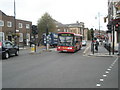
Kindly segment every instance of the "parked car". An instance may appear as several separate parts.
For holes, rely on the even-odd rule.
[[[83,40],[82,41],[82,46],[86,46],[87,45],[87,41]]]
[[[10,41],[0,41],[0,56],[3,58],[8,59],[11,55],[15,55],[18,56],[19,52],[19,47],[15,45]]]

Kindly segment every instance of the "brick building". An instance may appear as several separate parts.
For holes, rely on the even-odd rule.
[[[30,41],[31,31],[32,22],[24,20],[16,19],[15,20],[14,16],[9,16],[4,13],[0,10],[0,40],[9,40],[13,42],[16,40],[17,44],[19,44],[21,46],[30,44],[28,42]],[[16,22],[16,26],[15,24]]]

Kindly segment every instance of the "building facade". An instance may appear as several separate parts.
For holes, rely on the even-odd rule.
[[[88,28],[85,28],[84,23],[85,22],[79,22],[77,21],[76,23],[68,24],[64,24],[57,22],[56,23],[56,27],[58,32],[69,32],[77,34],[79,34],[83,35],[83,39],[86,40],[87,40],[87,34]]]
[[[0,37],[1,35],[0,39],[3,40],[9,40],[13,42],[15,42],[21,46],[26,45],[30,44],[28,43],[30,40],[31,34],[31,30],[32,22],[24,20],[16,19],[12,16],[9,16],[4,13],[0,10]]]
[[[112,47],[116,50],[118,49],[118,44],[120,41],[120,1],[118,0],[108,0],[108,23],[107,28],[108,26],[108,31],[107,32],[109,37],[109,41],[107,42],[111,43]]]

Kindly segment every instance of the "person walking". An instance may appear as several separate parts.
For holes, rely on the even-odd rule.
[[[98,43],[97,39],[95,45],[95,50],[98,52],[99,41]]]

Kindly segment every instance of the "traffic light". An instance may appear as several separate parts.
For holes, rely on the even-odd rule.
[[[92,39],[94,37],[94,33],[93,29],[91,29],[91,33]]]
[[[115,31],[120,31],[120,24],[116,24],[115,27]]]
[[[104,23],[108,22],[107,21],[107,17],[104,17]]]
[[[107,24],[109,25],[107,25],[108,30],[112,30],[112,25]]]
[[[33,25],[32,26],[32,32],[34,35],[38,34],[38,31],[37,26]]]

